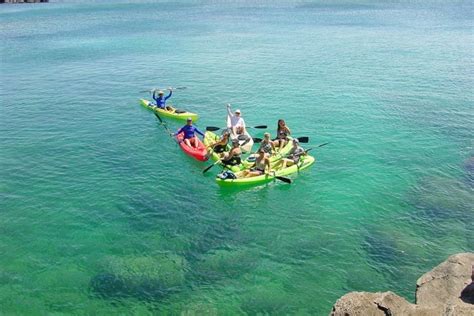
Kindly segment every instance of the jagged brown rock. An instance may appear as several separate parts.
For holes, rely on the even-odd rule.
[[[336,302],[332,309],[331,316],[375,316],[379,315],[384,316],[390,315],[425,316],[474,316],[474,304],[469,303],[474,291],[474,253],[463,253],[452,256],[429,272],[420,277],[417,282],[416,300],[416,304],[412,304],[401,297],[392,292],[379,292],[375,293],[365,292],[352,292],[345,295]]]

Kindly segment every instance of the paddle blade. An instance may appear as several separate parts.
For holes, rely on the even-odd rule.
[[[309,141],[309,137],[301,137],[297,138],[300,143],[308,143]]]
[[[255,126],[252,128],[259,129],[266,129],[267,127],[267,125],[257,125],[259,126]]]
[[[160,116],[155,112],[154,113],[155,115],[160,122],[160,123],[164,123],[163,122]]]
[[[220,129],[219,127],[209,126],[207,128],[206,126],[206,131],[216,131]]]
[[[260,138],[253,138],[255,144],[256,143],[259,143],[263,140]]]
[[[275,176],[275,178],[286,183],[291,184],[292,182],[293,181],[289,178],[280,176]]]

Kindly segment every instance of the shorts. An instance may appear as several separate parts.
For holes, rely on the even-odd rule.
[[[233,166],[239,165],[241,162],[241,161],[240,157],[234,157],[229,160],[222,160],[222,162],[224,165]]]
[[[215,153],[221,153],[225,151],[226,147],[227,146],[221,145],[217,145],[213,147],[215,148],[213,149]]]

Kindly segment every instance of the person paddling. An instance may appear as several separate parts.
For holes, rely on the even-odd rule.
[[[180,128],[176,133],[175,133],[171,135],[176,136],[181,133],[184,133],[184,137],[183,140],[186,144],[187,145],[192,148],[198,148],[199,144],[197,137],[194,133],[197,133],[204,137],[204,133],[201,132],[197,127],[193,126],[192,122],[192,118],[187,118],[187,124]],[[193,146],[191,145],[194,144]]]
[[[155,100],[156,104],[157,107],[161,109],[171,110],[171,107],[167,106],[166,107],[166,102],[172,95],[172,88],[170,87],[168,88],[169,92],[168,96],[164,97],[164,92],[161,90],[158,91],[158,96],[156,96],[156,90],[153,91],[153,99]]]
[[[238,109],[233,113],[232,113],[230,104],[227,104],[228,117],[227,118],[227,126],[230,130],[231,132],[234,136],[239,135],[245,134],[246,132],[246,127],[244,119],[241,117],[241,113],[239,109]]]
[[[283,119],[279,119],[278,121],[277,128],[277,137],[274,142],[276,148],[277,146],[280,151],[288,142],[289,140],[288,136],[292,133],[288,127]]]
[[[271,172],[270,160],[269,159],[266,155],[265,151],[261,148],[258,152],[258,156],[255,161],[254,165],[248,170],[246,170],[242,171],[242,177],[250,177],[257,176],[265,174],[265,169],[268,169],[268,173]]]
[[[298,139],[294,138],[292,141],[292,147],[288,153],[287,157],[282,159],[275,167],[276,168],[281,166],[281,168],[285,168],[293,165],[298,163],[300,159],[301,156],[306,155],[306,151],[299,145],[299,143]]]
[[[239,141],[235,138],[232,142],[232,146],[231,150],[227,153],[223,153],[221,161],[224,166],[226,165],[231,166],[239,165],[241,162],[241,158],[242,152],[239,145]]]

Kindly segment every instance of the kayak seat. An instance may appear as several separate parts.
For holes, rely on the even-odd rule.
[[[186,113],[186,111],[177,109],[175,109],[175,113],[179,114]]]

